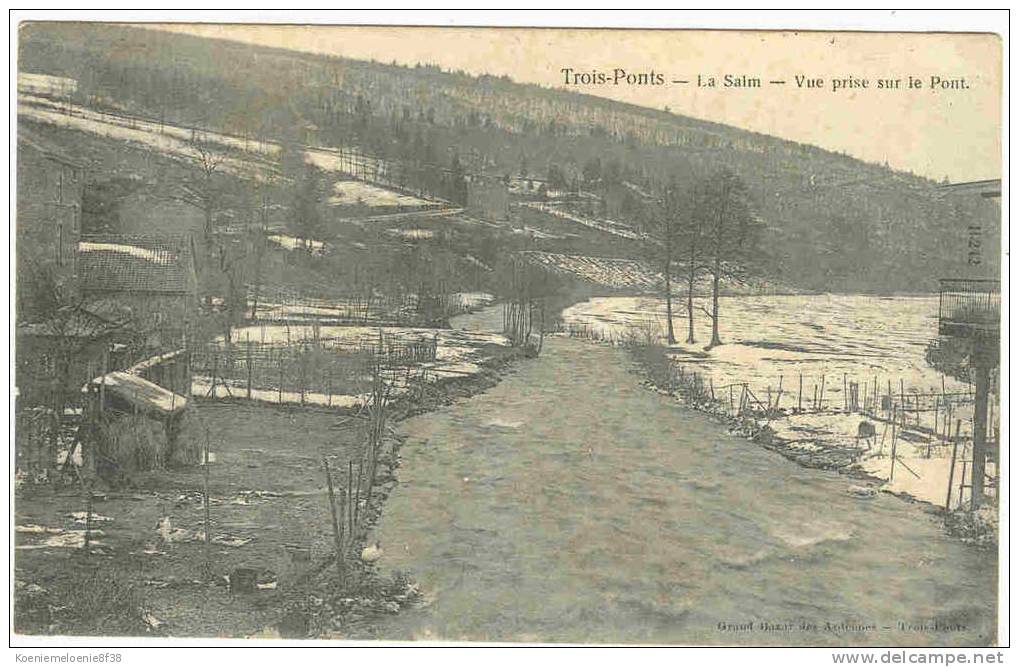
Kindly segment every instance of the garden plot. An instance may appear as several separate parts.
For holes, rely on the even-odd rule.
[[[369,300],[365,296],[353,295],[345,297],[335,297],[328,299],[301,298],[289,300],[272,297],[260,299],[257,305],[256,319],[262,322],[318,323],[323,325],[364,323],[387,324],[397,323],[411,317],[415,301],[409,298],[402,301],[375,296]],[[253,302],[249,301],[248,310],[250,315]]]
[[[526,202],[521,205],[546,213],[555,217],[582,225],[586,227],[631,240],[636,240],[642,237],[628,225],[611,220],[588,217],[569,211],[552,204],[540,202]]]
[[[365,294],[357,294],[320,298],[271,293],[262,296],[258,301],[255,319],[261,322],[274,323],[337,325],[365,324],[382,325],[412,324],[419,318],[417,307],[417,296],[412,293],[400,296],[374,294],[370,298]],[[474,311],[494,303],[495,297],[489,293],[479,292],[457,292],[440,296],[445,313],[450,317]],[[253,299],[248,300],[248,317],[252,315],[251,309],[255,306]]]
[[[397,396],[415,385],[478,374],[494,348],[509,347],[509,341],[501,335],[487,333],[403,327],[330,326],[290,324],[249,326],[232,331],[230,346],[222,337],[199,355],[192,392],[197,396],[221,398],[242,398],[272,403],[314,405],[333,407],[355,407],[367,402],[372,383],[372,369],[377,361],[382,364],[383,375]]]
[[[538,251],[525,251],[518,254],[532,265],[540,266],[558,274],[575,278],[612,289],[630,289],[647,290],[656,288],[660,281],[660,275],[643,262],[626,259],[563,254]]]

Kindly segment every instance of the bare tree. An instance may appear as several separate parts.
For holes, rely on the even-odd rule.
[[[653,264],[660,266],[663,277],[663,295],[666,304],[667,342],[670,346],[676,343],[673,320],[672,279],[683,233],[684,219],[681,194],[677,184],[671,183],[662,189],[659,197],[645,205],[641,213],[645,219],[644,226],[648,234],[646,253]]]
[[[192,206],[202,211],[204,215],[204,234],[207,241],[211,240],[214,214],[221,207],[225,193],[225,188],[220,178],[225,155],[212,149],[211,145],[197,130],[193,130],[187,145],[189,149],[188,161],[194,169],[189,170],[175,185],[169,196],[170,198]]]
[[[701,308],[712,320],[712,337],[707,349],[721,345],[719,330],[719,293],[722,280],[745,282],[753,268],[760,264],[759,225],[752,211],[746,186],[738,175],[725,168],[705,178],[700,184],[695,214],[702,220],[707,259],[706,270],[712,278],[712,306],[710,310]]]

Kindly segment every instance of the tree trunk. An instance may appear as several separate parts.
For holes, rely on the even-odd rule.
[[[719,258],[716,257],[715,266],[713,274],[712,299],[712,337],[709,346],[712,348],[722,344],[719,335],[719,290],[721,266]]]
[[[688,259],[687,276],[687,308],[688,334],[686,342],[689,344],[695,343],[693,299],[697,275],[698,271],[697,267],[699,250],[698,245],[698,236],[700,233],[700,226],[694,229],[690,237],[690,243]]]
[[[674,334],[672,306],[671,283],[671,258],[667,257],[665,263],[665,294],[667,317],[667,341],[669,345],[674,345],[676,342]]]
[[[971,510],[977,510],[983,502],[986,453],[986,442],[988,407],[988,401],[990,382],[990,368],[988,363],[980,358],[975,366],[975,392],[973,430],[973,457],[971,471]],[[973,356],[980,357],[979,353]]]
[[[207,242],[211,239],[212,233],[212,219],[213,217],[211,208],[207,207],[203,210],[205,216],[204,229],[204,234]]]
[[[692,267],[688,275],[687,286],[687,308],[688,330],[688,336],[686,342],[689,344],[695,343],[694,323],[693,296],[695,280],[695,272]]]

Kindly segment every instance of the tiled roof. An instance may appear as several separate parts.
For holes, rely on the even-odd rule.
[[[66,306],[60,309],[54,317],[41,322],[19,323],[16,330],[17,335],[49,337],[65,337],[89,339],[97,340],[118,330],[123,324],[83,308]]]
[[[187,237],[173,237],[165,238],[134,236],[83,236],[79,243],[77,257],[77,272],[82,290],[87,293],[131,292],[177,294],[186,293],[194,289],[192,257]]]

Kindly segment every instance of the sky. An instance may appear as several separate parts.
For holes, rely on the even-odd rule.
[[[191,24],[163,25],[156,28],[310,52],[407,65],[425,63],[475,74],[507,75],[515,81],[569,89],[730,125],[826,148],[939,180],[964,181],[1001,177],[1001,43],[997,36],[984,34],[661,30],[605,30],[579,29]],[[630,83],[582,84],[566,83],[565,67],[579,73],[603,73],[612,81],[618,69],[635,76]],[[724,87],[724,76],[760,79],[760,87]],[[661,75],[661,85],[642,84],[654,74]],[[703,84],[712,76],[717,86],[698,85],[698,76]],[[822,81],[815,87],[807,87],[807,79]],[[910,77],[920,82],[920,87],[910,88]],[[845,85],[834,90],[837,79]],[[889,83],[879,89],[879,79]]]

